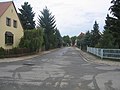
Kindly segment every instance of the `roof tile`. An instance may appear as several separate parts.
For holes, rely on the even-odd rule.
[[[10,2],[0,2],[0,18],[11,4],[12,2],[13,1],[8,1]]]

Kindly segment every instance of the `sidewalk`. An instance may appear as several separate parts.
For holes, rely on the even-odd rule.
[[[6,58],[0,59],[0,63],[5,62],[9,62],[18,61],[30,59],[35,57],[39,56],[50,53],[51,52],[56,50],[58,49],[54,49],[52,50],[39,52],[38,54],[25,56],[19,57],[10,58]]]
[[[84,60],[91,63],[95,63],[102,64],[113,65],[120,66],[120,62],[114,61],[107,59],[100,59],[100,58],[88,53],[83,51],[79,49],[76,49],[80,51],[81,55],[82,55]]]

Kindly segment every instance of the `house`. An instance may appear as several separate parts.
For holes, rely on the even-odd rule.
[[[79,35],[79,37],[83,37],[85,35],[82,31]]]
[[[21,37],[23,37],[24,33],[22,26],[18,17],[16,9],[14,4],[13,1],[8,1],[10,2],[0,2],[0,47],[3,47],[5,49],[12,49],[13,47],[17,47],[20,41]]]

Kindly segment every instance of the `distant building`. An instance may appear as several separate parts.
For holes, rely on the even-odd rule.
[[[77,40],[76,38],[74,46],[77,46]]]
[[[79,35],[79,37],[83,37],[85,34],[81,32]]]
[[[17,47],[20,41],[21,37],[23,37],[24,34],[22,26],[18,17],[16,9],[14,3],[11,1],[7,2],[0,2],[0,47],[3,47],[5,49],[12,49],[13,47]]]

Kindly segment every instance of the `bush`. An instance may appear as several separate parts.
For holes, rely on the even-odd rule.
[[[42,48],[43,40],[43,30],[39,28],[36,30],[37,29],[31,30],[27,30],[24,32],[24,36],[21,40],[19,46],[21,48],[26,48],[30,49],[31,53],[32,52],[40,51],[38,50]]]
[[[0,58],[6,57],[5,56],[5,51],[1,46],[0,48]]]
[[[14,54],[18,54],[19,52],[18,53],[18,49],[19,48],[15,47],[12,49],[13,53]]]

